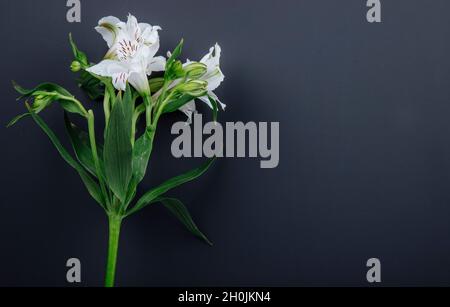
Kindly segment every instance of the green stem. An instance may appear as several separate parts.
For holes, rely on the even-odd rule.
[[[111,109],[110,100],[110,95],[108,90],[106,88],[105,90],[104,97],[103,106],[105,117],[105,128],[108,124],[110,115],[110,107]]]
[[[98,180],[99,180],[100,185],[103,196],[104,196],[107,208],[109,208],[110,204],[109,196],[108,196],[105,184],[103,180],[102,173],[98,156],[97,147],[96,145],[95,130],[94,115],[92,110],[88,110],[88,126],[89,136],[92,154],[96,170]]]
[[[149,127],[152,125],[152,107],[153,102],[152,99],[151,94],[150,94],[143,96],[145,106],[146,108],[146,126]]]
[[[156,114],[154,118],[154,121],[151,127],[152,130],[155,131],[156,131],[157,125],[158,122],[163,110],[167,103],[171,98],[172,97],[172,93],[170,93],[168,97],[164,99],[161,103],[162,104],[158,106]]]
[[[118,248],[120,232],[122,217],[114,215],[109,215],[109,235],[108,254],[106,270],[105,287],[113,287],[114,285],[116,267]]]

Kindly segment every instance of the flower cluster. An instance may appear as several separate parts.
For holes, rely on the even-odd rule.
[[[97,64],[86,69],[90,73],[104,77],[110,77],[115,88],[124,91],[128,82],[144,97],[151,95],[148,78],[155,72],[165,71],[167,62],[163,56],[156,56],[160,46],[159,33],[161,27],[143,23],[138,23],[136,17],[129,15],[126,24],[115,17],[106,17],[101,19],[96,29],[103,37],[109,48],[104,60]],[[221,47],[217,44],[198,62],[188,61],[182,65],[178,62],[169,68],[175,70],[168,73],[175,73],[166,87],[180,93],[188,94],[199,99],[212,108],[210,98],[218,102],[224,110],[225,106],[213,92],[225,78],[220,68]],[[195,101],[191,100],[179,108],[190,118],[195,110]],[[153,95],[153,101],[161,95],[162,89]],[[169,51],[168,58],[173,55]]]
[[[76,170],[90,195],[106,212],[109,222],[109,242],[105,286],[114,285],[114,278],[120,228],[123,219],[151,204],[161,203],[183,223],[186,228],[196,236],[211,244],[205,235],[197,228],[187,209],[179,200],[171,198],[166,195],[171,189],[193,180],[200,176],[211,166],[214,159],[209,160],[199,167],[168,180],[148,191],[135,200],[138,193],[138,186],[146,174],[158,122],[162,115],[180,110],[188,116],[189,120],[196,109],[195,99],[205,102],[211,109],[215,121],[219,107],[226,108],[214,92],[224,79],[220,66],[221,47],[216,43],[200,61],[187,61],[183,64],[179,59],[183,45],[183,39],[179,44],[167,57],[157,55],[160,46],[159,35],[160,27],[138,22],[134,16],[129,15],[126,23],[115,17],[103,17],[96,28],[106,42],[109,49],[103,60],[96,64],[92,64],[85,53],[78,49],[70,34],[70,42],[74,58],[70,67],[72,71],[79,73],[78,84],[92,100],[103,100],[105,126],[102,134],[96,133],[95,116],[93,110],[84,106],[77,98],[64,88],[53,83],[43,83],[32,89],[25,89],[14,82],[14,87],[21,95],[18,99],[25,99],[28,112],[18,116],[11,121],[9,127],[29,115],[47,135],[65,161]],[[41,112],[54,103],[58,103],[64,110],[64,120],[73,151],[73,155],[66,149],[40,116]],[[87,123],[87,131],[73,123],[70,118],[71,114],[83,117]],[[138,130],[138,120],[145,117],[145,129],[141,134]]]

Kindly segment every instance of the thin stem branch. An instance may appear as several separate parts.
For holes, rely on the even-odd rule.
[[[95,166],[98,180],[99,180],[100,186],[105,199],[108,210],[110,207],[110,202],[109,195],[107,192],[105,184],[102,177],[102,174],[100,165],[98,155],[96,143],[95,132],[95,128],[94,115],[92,110],[88,110],[88,127],[91,150],[94,161]]]
[[[110,115],[111,107],[110,98],[110,94],[108,90],[109,89],[105,89],[103,104],[104,113],[105,117],[105,128],[108,124]]]

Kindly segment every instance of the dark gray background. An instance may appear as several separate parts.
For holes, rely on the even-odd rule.
[[[65,1],[1,1],[1,104],[0,121],[3,127],[13,116],[24,111],[23,104],[15,101],[16,95],[9,83],[12,78],[28,88],[46,80],[61,84],[98,110],[76,87],[75,76],[68,69],[71,58],[66,36],[71,31],[80,48],[95,62],[106,52],[106,45],[93,28],[101,16],[114,15],[124,19],[129,11],[140,20],[161,26],[161,52],[172,49],[181,37],[185,38],[184,58],[199,59],[217,40],[223,47],[223,70],[227,77],[217,94],[228,104],[228,111],[220,114],[220,121],[279,121],[281,129],[280,164],[276,170],[261,170],[256,159],[222,159],[202,178],[175,191],[172,195],[178,196],[187,204],[200,227],[216,243],[212,249],[187,233],[177,221],[158,205],[147,209],[125,221],[122,233],[116,284],[130,286],[332,286],[367,285],[365,261],[373,256],[381,259],[383,285],[450,285],[450,38],[449,0],[424,1],[383,1],[383,24],[367,24],[365,0],[228,1],[136,1],[82,1],[82,24],[67,24]],[[12,129],[1,128],[0,285],[65,285],[66,259],[77,256],[82,262],[82,285],[102,285],[107,241],[107,222],[104,214],[86,192],[77,174],[64,163],[43,132],[28,118]],[[150,173],[142,187],[146,189],[201,162],[194,159],[176,160],[170,156],[171,123],[184,118],[181,114],[166,117],[160,125]],[[42,115],[67,145],[61,109],[55,105]]]

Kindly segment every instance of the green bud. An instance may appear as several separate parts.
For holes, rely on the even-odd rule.
[[[195,97],[203,96],[207,91],[206,87],[208,83],[206,81],[198,80],[191,80],[189,81],[181,84],[176,87],[176,91],[182,94],[186,94]]]
[[[193,79],[197,79],[203,76],[207,71],[207,67],[205,64],[197,62],[193,62],[188,64],[184,67],[184,71],[186,72],[187,77]]]
[[[76,72],[80,71],[82,67],[80,62],[76,61],[74,61],[72,62],[70,67],[72,72]]]
[[[183,68],[183,66],[181,62],[177,60],[172,63],[171,64],[166,71],[166,75],[165,75],[169,80],[173,80],[184,77],[185,76],[185,72]]]
[[[57,95],[55,93],[51,92],[38,91],[33,94],[34,98],[34,100],[32,106],[33,111],[37,113],[39,112],[51,104],[52,101],[55,100]]]

